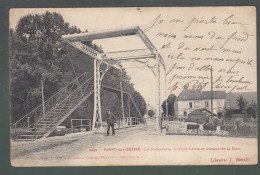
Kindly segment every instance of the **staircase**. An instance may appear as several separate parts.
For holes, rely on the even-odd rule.
[[[15,128],[15,141],[30,141],[38,139],[47,137],[74,111],[93,93],[93,77],[89,78],[87,77],[87,73],[84,73],[81,75],[68,85],[60,90],[60,91],[47,100],[41,105],[36,108],[28,114],[22,118],[14,124]]]

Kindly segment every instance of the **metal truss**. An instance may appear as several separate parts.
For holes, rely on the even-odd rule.
[[[94,62],[94,109],[92,129],[102,128],[101,100],[100,97],[101,83],[104,76],[111,66],[122,70],[122,65],[121,67],[120,62],[125,61],[135,61],[141,63],[145,65],[152,71],[156,78],[157,86],[157,106],[156,129],[159,130],[159,119],[161,118],[160,97],[160,65],[162,65],[164,69],[164,74],[166,74],[166,70],[164,61],[160,55],[157,50],[148,38],[141,29],[137,26],[138,27],[117,30],[98,32],[67,35],[62,36],[63,40],[79,50],[95,59]],[[128,50],[122,51],[101,53],[80,42],[82,41],[90,41],[99,39],[103,39],[119,37],[130,36],[134,36],[134,35],[139,37],[143,42],[147,48],[145,49]],[[152,66],[148,64],[149,59],[155,59],[156,61],[155,65]],[[105,64],[106,68],[103,70],[101,70],[101,64]],[[166,77],[165,79],[165,95],[166,93]]]

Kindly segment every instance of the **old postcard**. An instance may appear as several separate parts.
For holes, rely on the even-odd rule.
[[[11,117],[10,129],[11,153],[11,165],[18,167],[47,166],[71,166],[170,165],[253,165],[258,163],[258,139],[257,86],[256,7],[241,6],[239,7],[154,7],[110,8],[19,8],[10,10],[10,83]]]

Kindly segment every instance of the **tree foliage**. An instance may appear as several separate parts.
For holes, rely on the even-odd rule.
[[[41,104],[41,81],[44,81],[44,92],[45,100],[52,96],[61,88],[65,86],[78,76],[84,72],[89,72],[89,77],[93,76],[93,59],[80,51],[67,44],[62,42],[62,35],[69,34],[80,33],[81,31],[75,26],[70,27],[69,23],[65,22],[62,16],[57,13],[45,12],[47,13],[41,15],[33,14],[26,15],[19,20],[16,28],[10,30],[10,72],[11,76],[10,81],[11,107],[12,122],[16,121],[32,110],[37,106]],[[130,82],[130,78],[124,70],[121,75],[120,71],[114,68],[110,68],[102,82],[107,84],[113,87],[120,88],[120,81],[124,79],[123,86],[124,90],[132,94],[134,99],[138,104],[142,113],[146,112],[146,105],[144,100],[141,95],[135,92],[133,86]],[[72,114],[79,117],[85,116],[89,117],[93,114],[86,113],[86,107],[81,107]],[[102,52],[102,48],[94,44],[91,41],[83,42],[90,47]],[[111,104],[115,104],[115,99],[111,100]],[[107,108],[107,104],[101,107]]]
[[[257,117],[258,107],[256,102],[253,101],[248,105],[247,112],[249,114],[254,118],[256,118]]]
[[[174,103],[176,99],[176,96],[174,94],[170,94],[167,99],[167,104],[168,102],[167,106],[168,104],[168,115],[174,116]],[[163,112],[163,114],[166,114],[166,100],[164,100],[161,106],[162,106]]]
[[[34,108],[41,102],[41,82],[43,80],[46,99],[52,95],[60,88],[61,78],[65,73],[60,66],[63,62],[62,58],[63,58],[61,39],[61,35],[76,32],[76,33],[80,32],[78,29],[70,28],[68,23],[65,23],[61,15],[57,13],[51,13],[47,12],[42,15],[34,15],[30,14],[21,18],[18,22],[17,26],[15,30],[11,29],[10,32],[10,57],[11,79],[10,78],[11,90],[12,114],[14,120],[20,117]],[[22,110],[22,114],[18,111]]]
[[[236,99],[237,101],[240,112],[245,111],[248,103],[242,95],[241,95]]]
[[[153,117],[155,114],[156,113],[152,110],[148,110],[148,112],[147,112],[150,117]]]

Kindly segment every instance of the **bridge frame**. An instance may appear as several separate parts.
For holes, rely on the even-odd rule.
[[[97,128],[102,127],[101,102],[100,96],[101,84],[103,77],[110,67],[116,67],[122,71],[122,67],[119,62],[126,61],[136,61],[140,63],[144,64],[152,71],[156,78],[157,90],[157,106],[156,111],[157,115],[156,120],[156,130],[159,130],[159,121],[161,117],[161,101],[160,99],[161,95],[161,91],[160,84],[161,86],[160,73],[160,65],[162,65],[164,70],[165,87],[166,105],[166,115],[168,115],[167,99],[166,76],[166,67],[163,59],[155,47],[141,29],[137,25],[137,27],[130,28],[117,30],[105,31],[100,32],[84,33],[68,35],[63,35],[62,37],[63,41],[67,43],[93,58],[94,58],[94,108],[92,130]],[[147,49],[143,49],[129,50],[113,52],[101,53],[80,42],[83,41],[89,41],[101,39],[106,39],[118,37],[123,37],[125,36],[138,36],[143,42]],[[152,67],[148,65],[148,60],[152,58],[156,60],[156,65]],[[106,64],[106,70],[101,70],[100,68],[101,64]],[[123,108],[123,96],[121,94],[122,106]],[[122,85],[121,87],[121,93],[122,93]],[[123,116],[124,118],[124,111]]]

